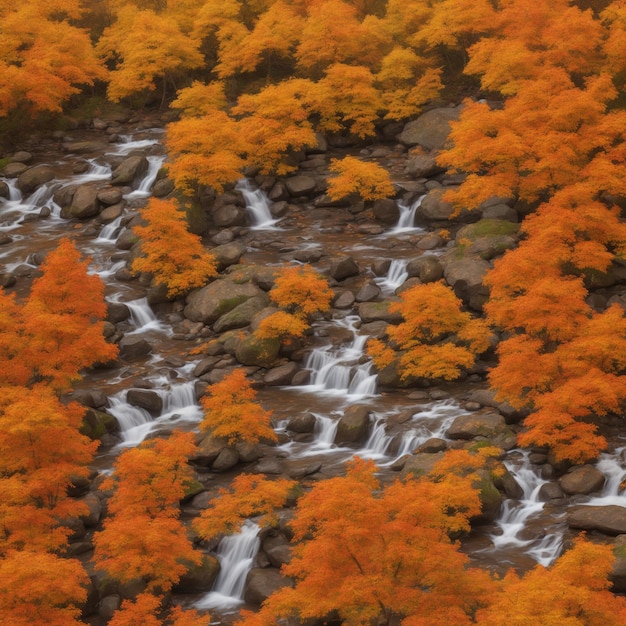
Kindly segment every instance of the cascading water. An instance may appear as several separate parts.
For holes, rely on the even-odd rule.
[[[144,177],[139,184],[137,189],[125,195],[124,199],[129,200],[144,199],[150,197],[152,187],[165,160],[165,156],[147,156],[148,165],[148,169]]]
[[[342,396],[351,401],[355,401],[372,396],[376,393],[376,375],[371,373],[371,363],[365,356],[364,349],[368,336],[357,334],[356,325],[361,319],[357,316],[348,316],[336,324],[348,329],[353,333],[353,340],[348,344],[335,348],[328,346],[314,349],[307,358],[305,368],[311,370],[311,381],[309,385],[299,388],[306,391]]]
[[[136,329],[127,334],[137,334],[149,331],[156,331],[167,332],[168,330],[155,316],[146,298],[139,298],[139,299],[127,302],[124,302],[130,313],[131,321]]]
[[[241,192],[245,202],[248,213],[252,222],[252,228],[258,230],[281,230],[275,225],[279,220],[275,219],[272,215],[269,208],[269,201],[265,193],[259,189],[254,190],[247,179],[242,179],[238,181],[235,189]]]
[[[407,232],[412,232],[421,231],[422,229],[414,225],[415,217],[418,208],[420,207],[425,195],[423,195],[410,205],[406,205],[402,202],[398,202],[398,206],[400,213],[398,224],[390,231],[390,234],[397,234]]]
[[[383,277],[378,277],[373,280],[380,288],[383,294],[390,294],[394,293],[396,289],[404,284],[408,277],[407,267],[408,261],[401,259],[393,259],[390,264],[387,274]]]
[[[220,562],[221,569],[212,591],[196,603],[195,607],[201,609],[234,609],[243,603],[243,595],[247,574],[253,566],[255,558],[260,546],[258,535],[260,527],[249,520],[246,520],[240,532],[235,535],[224,537],[219,543],[216,555]]]

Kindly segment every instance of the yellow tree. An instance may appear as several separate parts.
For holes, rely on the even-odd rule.
[[[333,175],[328,180],[328,195],[333,200],[337,200],[352,196],[359,197],[367,201],[391,197],[395,195],[396,191],[387,170],[375,163],[364,161],[356,157],[347,156],[342,159],[332,159],[329,169]]]
[[[145,208],[140,211],[141,215],[147,222],[147,226],[136,226],[133,230],[141,239],[141,256],[134,260],[132,266],[133,271],[152,273],[155,283],[167,286],[168,297],[181,296],[193,289],[204,285],[208,280],[217,274],[215,260],[212,254],[203,247],[200,237],[189,232],[184,212],[174,200],[162,200],[151,198]]]

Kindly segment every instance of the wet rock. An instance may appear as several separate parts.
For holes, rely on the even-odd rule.
[[[551,500],[560,499],[564,497],[564,493],[560,487],[557,483],[548,482],[543,484],[540,488],[538,492],[537,497],[539,501],[546,502]]]
[[[367,438],[369,430],[369,422],[370,410],[369,406],[357,405],[346,409],[343,416],[339,420],[334,441],[335,444],[340,445],[348,443],[358,443],[363,442]]]
[[[404,127],[398,138],[401,143],[407,146],[412,146],[419,145],[429,151],[440,150],[445,146],[450,130],[450,122],[458,120],[462,107],[447,107],[433,109],[422,114],[415,120],[408,122]]]
[[[605,506],[577,506],[573,507],[568,511],[567,518],[567,522],[570,528],[589,530],[594,530],[609,535],[617,535],[626,533],[626,508],[615,505],[609,505]]]
[[[426,178],[434,176],[445,171],[445,168],[438,165],[435,156],[431,154],[418,154],[408,159],[406,166],[406,170],[409,175],[415,178]]]
[[[107,206],[115,205],[121,202],[123,195],[121,189],[111,188],[100,189],[97,193],[97,197],[98,201]]]
[[[416,216],[425,221],[448,221],[453,219],[456,209],[452,203],[443,200],[443,196],[449,189],[438,187],[429,191],[422,201],[416,212]]]
[[[110,414],[90,407],[85,413],[80,430],[82,434],[94,440],[100,439],[106,435],[115,435],[120,432],[120,426],[117,418]]]
[[[332,306],[338,309],[348,309],[352,307],[356,300],[354,295],[350,290],[341,291],[334,301],[333,300]]]
[[[278,569],[274,568],[252,568],[247,576],[245,587],[244,598],[245,602],[249,604],[259,606],[270,596],[278,590],[284,587],[293,586],[293,581],[289,578],[282,575]]]
[[[237,284],[227,279],[223,279],[215,281],[187,296],[187,305],[184,310],[185,317],[193,321],[200,321],[206,324],[212,324],[222,316],[252,297],[264,294],[257,286],[249,284]]]
[[[399,221],[400,212],[397,203],[393,200],[389,198],[379,199],[374,202],[372,210],[375,218],[385,224],[394,225]]]
[[[196,453],[192,456],[190,460],[193,464],[201,466],[210,466],[218,457],[222,450],[226,448],[227,444],[224,439],[216,437],[211,434],[208,434],[199,441]]]
[[[250,335],[238,342],[235,352],[235,356],[238,362],[244,365],[254,365],[262,367],[270,367],[277,359],[280,348],[280,340],[275,338],[260,339],[254,335]]]
[[[125,229],[119,236],[116,241],[115,247],[120,250],[130,250],[138,241],[138,236],[130,229]]]
[[[335,257],[330,260],[330,268],[329,273],[331,277],[338,281],[341,281],[347,278],[359,275],[359,268],[355,260],[351,257],[347,256]]]
[[[232,242],[214,247],[210,251],[217,261],[218,271],[222,271],[227,267],[237,264],[247,249],[246,245],[241,242]]]
[[[289,563],[291,559],[291,548],[289,540],[283,533],[275,529],[271,529],[263,534],[261,548],[267,557],[270,563],[274,567],[279,568],[283,565]]]
[[[33,157],[32,153],[22,150],[14,153],[10,158],[12,163],[21,163],[26,164],[31,161]]]
[[[18,177],[29,169],[28,165],[21,163],[9,163],[4,167],[2,171],[4,176],[8,178],[16,178]]]
[[[98,215],[100,209],[100,205],[98,199],[98,189],[93,185],[87,184],[78,186],[73,196],[72,202],[68,210],[68,216],[77,219],[86,219]]]
[[[119,341],[119,357],[124,360],[128,361],[138,359],[147,356],[152,350],[151,345],[144,339],[138,336],[132,335],[126,335]]]
[[[431,255],[424,255],[410,261],[407,266],[406,270],[409,277],[418,277],[422,283],[428,283],[440,280],[443,276],[443,268],[439,258]]]
[[[221,333],[230,330],[244,327],[250,324],[256,315],[266,307],[269,303],[269,297],[261,291],[261,295],[255,296],[247,300],[219,318],[213,326],[214,332]]]
[[[401,323],[403,319],[402,315],[398,312],[393,313],[389,311],[390,301],[383,301],[381,302],[364,302],[359,305],[358,309],[358,313],[363,323],[367,323],[377,321],[382,321],[390,323]]]
[[[161,413],[163,408],[163,400],[161,396],[154,391],[143,389],[133,389],[128,389],[126,398],[128,403],[134,406],[142,408],[148,411],[152,414],[157,415]]]
[[[311,195],[316,190],[317,184],[315,178],[305,175],[298,175],[287,178],[285,183],[287,190],[291,197],[299,197]]]
[[[601,472],[591,465],[573,467],[570,471],[559,479],[559,484],[562,490],[569,495],[580,494],[589,494],[593,492],[598,491],[604,486],[605,481],[605,477]]]
[[[453,287],[457,296],[469,303],[472,308],[481,308],[473,305],[479,303],[482,298],[483,303],[488,294],[487,288],[483,286],[483,279],[485,275],[489,270],[491,266],[487,261],[478,257],[466,256],[454,249],[443,256],[442,261],[444,269],[444,276],[449,285]]]
[[[283,365],[270,369],[264,377],[263,381],[266,386],[283,386],[290,385],[294,376],[299,369],[299,365],[291,361]]]
[[[152,195],[157,198],[163,198],[167,196],[174,191],[175,186],[173,181],[167,178],[163,178],[156,181],[152,189]]]
[[[426,234],[420,238],[415,247],[419,250],[432,250],[441,247],[445,241],[436,233],[431,233]]]
[[[130,156],[123,160],[114,170],[111,177],[111,185],[131,185],[137,179],[145,175],[148,169],[148,162],[146,158],[142,156]]]
[[[470,414],[457,417],[449,428],[445,435],[451,439],[469,440],[478,437],[484,437],[499,447],[506,449],[512,449],[516,443],[516,436],[506,424],[503,416],[498,413],[488,410],[482,410]]]
[[[315,416],[311,413],[306,413],[294,417],[289,420],[287,427],[287,429],[293,432],[298,433],[306,434],[315,432],[314,431],[317,420]]]
[[[261,458],[263,454],[259,445],[247,442],[240,442],[235,445],[235,449],[237,452],[239,457],[239,461],[243,463],[249,463],[254,462]]]
[[[124,203],[119,203],[107,207],[102,210],[99,215],[99,221],[104,224],[108,224],[112,222],[121,216],[123,212],[124,208]]]
[[[39,165],[28,168],[18,176],[16,184],[19,190],[26,195],[31,193],[41,186],[55,178],[55,173],[53,169],[46,165]]]
[[[237,452],[234,448],[228,446],[222,449],[211,466],[212,470],[217,472],[226,471],[236,466],[239,461],[239,456]]]
[[[103,153],[109,150],[109,145],[98,141],[69,141],[63,143],[63,150],[66,152],[75,154],[98,153]]]
[[[419,446],[415,451],[415,453],[427,453],[431,454],[445,451],[447,448],[447,442],[440,438],[436,438],[434,437],[429,439]]]
[[[367,282],[360,288],[355,297],[357,302],[366,302],[375,300],[381,295],[381,291],[379,287],[375,284],[371,282]]]
[[[217,558],[209,554],[203,554],[201,563],[198,565],[191,563],[185,563],[188,567],[187,572],[181,576],[174,589],[176,593],[187,593],[192,594],[206,592],[211,590],[220,571],[220,564]]]
[[[245,226],[247,223],[247,213],[245,208],[234,204],[225,204],[213,208],[212,213],[213,220],[216,225],[223,228],[229,228],[239,226]]]
[[[256,471],[257,473],[273,475],[279,475],[283,473],[283,468],[280,459],[273,457],[265,457],[259,461],[256,467]]]

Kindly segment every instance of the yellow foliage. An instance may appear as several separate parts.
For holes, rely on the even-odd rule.
[[[373,200],[395,196],[395,190],[387,170],[375,163],[363,161],[357,157],[347,156],[340,160],[333,158],[329,170],[336,175],[328,178],[328,195],[334,200],[354,195],[358,196],[365,200]]]

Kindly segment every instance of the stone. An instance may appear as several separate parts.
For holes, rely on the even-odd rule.
[[[377,220],[389,225],[394,225],[398,222],[400,214],[399,208],[395,200],[386,198],[382,199],[379,199],[374,202],[372,209],[374,216]]]
[[[338,445],[349,443],[357,443],[364,442],[368,436],[369,428],[370,407],[363,405],[355,405],[347,408],[342,416],[339,420],[335,436],[334,443]]]
[[[349,290],[341,291],[334,301],[333,300],[332,306],[338,309],[348,309],[352,307],[356,300],[354,294]]]
[[[329,273],[331,277],[338,281],[341,281],[347,278],[359,275],[359,268],[355,260],[349,256],[343,256],[341,257],[335,257],[330,259],[330,268]]]
[[[88,512],[80,515],[80,519],[86,528],[93,528],[97,526],[102,516],[103,510],[102,501],[93,493],[88,493],[79,500],[87,507]]]
[[[280,348],[280,340],[276,338],[261,339],[252,334],[238,342],[235,352],[235,356],[238,362],[244,365],[254,365],[262,367],[270,367],[277,359]]]
[[[222,449],[213,463],[211,467],[212,470],[217,472],[226,471],[236,466],[239,461],[239,456],[237,452],[233,447],[227,446]]]
[[[444,148],[450,131],[450,122],[458,120],[462,107],[446,107],[433,109],[422,114],[417,119],[407,123],[397,139],[406,146],[412,146],[419,145],[426,150],[431,151],[440,150]]]
[[[108,188],[100,189],[97,193],[97,198],[99,202],[103,204],[108,206],[115,205],[121,202],[123,195],[120,189],[115,188]]]
[[[80,429],[80,433],[94,440],[99,439],[108,434],[115,435],[120,432],[120,426],[116,417],[108,413],[89,407],[85,413]]]
[[[310,413],[306,413],[292,417],[287,424],[287,430],[297,433],[306,434],[314,432],[317,420],[314,414]]]
[[[407,265],[406,271],[409,277],[418,277],[422,283],[427,283],[439,281],[443,276],[443,267],[438,257],[430,255],[424,255],[411,260]]]
[[[184,310],[185,317],[190,320],[207,324],[212,324],[222,316],[249,299],[264,294],[257,286],[250,284],[237,284],[227,279],[219,279],[204,287],[191,293],[187,298],[187,304]]]
[[[290,578],[283,576],[277,568],[252,568],[248,573],[245,586],[244,598],[245,602],[252,605],[259,606],[270,596],[278,590],[284,587],[293,586],[293,582]]]
[[[127,391],[126,399],[128,403],[134,406],[142,408],[155,415],[161,414],[163,407],[163,400],[161,396],[154,391],[150,390],[132,388]]]
[[[443,458],[443,452],[436,453],[422,453],[408,456],[404,461],[404,464],[401,470],[401,479],[411,476],[418,478],[427,474],[432,470],[437,462]]]
[[[589,494],[602,489],[606,480],[604,474],[591,465],[585,465],[572,468],[569,472],[561,477],[558,482],[563,492],[570,495],[579,494]]]
[[[229,228],[237,226],[245,226],[247,223],[247,213],[244,207],[233,204],[226,204],[220,206],[214,207],[211,214],[214,222],[216,225],[222,228]]]
[[[26,169],[18,176],[16,185],[21,192],[25,195],[30,194],[44,184],[55,178],[55,173],[53,169],[46,165],[38,165]]]
[[[257,314],[269,304],[269,297],[262,292],[261,295],[255,296],[247,300],[219,318],[213,325],[214,332],[221,333],[230,330],[244,327],[249,325]]]
[[[33,157],[32,153],[22,150],[16,152],[12,154],[10,158],[13,163],[17,162],[18,163],[29,163]]]
[[[263,533],[261,548],[267,556],[270,563],[273,567],[279,568],[283,565],[289,563],[291,559],[291,548],[289,540],[283,533],[274,529],[270,529],[269,532]]]
[[[28,165],[21,163],[8,163],[3,169],[3,175],[9,178],[16,178],[29,169]]]
[[[119,358],[128,361],[145,357],[153,350],[149,342],[141,337],[134,335],[126,335],[119,341]]]
[[[305,175],[296,175],[286,179],[285,183],[287,190],[291,197],[299,197],[311,195],[316,190],[317,184],[315,178]]]
[[[299,367],[295,362],[291,361],[283,365],[270,369],[264,377],[262,382],[267,386],[283,386],[290,385],[293,378],[299,369]]]
[[[201,466],[210,466],[218,457],[222,450],[226,448],[227,444],[224,439],[216,437],[211,434],[208,434],[199,441],[197,445],[197,452],[189,459],[193,464]]]
[[[155,181],[152,191],[152,195],[157,198],[163,198],[167,196],[174,191],[175,186],[173,181],[167,178],[163,178]]]
[[[389,311],[390,301],[384,301],[380,302],[364,302],[358,305],[358,313],[363,323],[367,323],[377,321],[382,321],[390,323],[401,323],[403,320],[402,314],[398,312],[392,313]]]
[[[445,168],[437,164],[435,155],[429,154],[418,154],[408,159],[406,167],[407,173],[414,178],[426,178],[434,176],[445,171]]]
[[[626,533],[626,508],[615,505],[608,505],[606,506],[575,506],[569,509],[567,516],[567,522],[570,528],[586,530],[597,531],[609,535],[618,535]]]
[[[123,212],[124,208],[124,203],[119,203],[107,207],[102,210],[99,215],[99,221],[104,224],[108,224],[112,222],[121,216]]]
[[[470,440],[478,437],[485,438],[499,447],[506,449],[511,449],[515,446],[516,438],[512,430],[507,426],[503,416],[496,412],[489,409],[485,409],[457,417],[448,429],[446,433],[447,437],[454,440]]]
[[[429,222],[434,221],[448,221],[452,220],[456,210],[453,204],[447,201],[443,200],[443,195],[449,189],[438,187],[429,191],[423,199],[416,212],[416,217]]]
[[[99,214],[100,206],[98,199],[98,190],[93,184],[86,184],[78,186],[73,196],[71,204],[68,211],[69,217],[77,219],[87,219],[95,216]]]
[[[613,551],[615,558],[613,569],[609,577],[613,585],[612,592],[623,593],[626,591],[626,535],[618,535],[615,540],[613,548]]]
[[[217,246],[211,249],[210,251],[217,261],[218,271],[222,271],[229,266],[237,264],[247,249],[247,247],[243,242],[236,241]]]
[[[371,282],[367,282],[360,288],[355,297],[357,302],[366,302],[376,300],[381,294],[381,289],[375,284]]]
[[[239,461],[243,463],[250,463],[256,461],[261,458],[263,454],[259,445],[260,444],[256,444],[248,442],[239,442],[235,444],[235,448],[237,452],[239,457]]]
[[[103,153],[109,150],[109,145],[99,141],[69,141],[63,143],[63,150],[66,152],[75,154],[98,153]]]
[[[197,565],[192,563],[184,562],[188,568],[187,572],[182,575],[174,588],[174,592],[193,594],[207,592],[211,590],[220,571],[220,563],[217,558],[209,554],[202,554],[202,561]]]
[[[142,156],[130,156],[123,160],[114,170],[111,177],[111,185],[131,185],[138,178],[144,175],[148,169],[148,162],[146,158]]]

